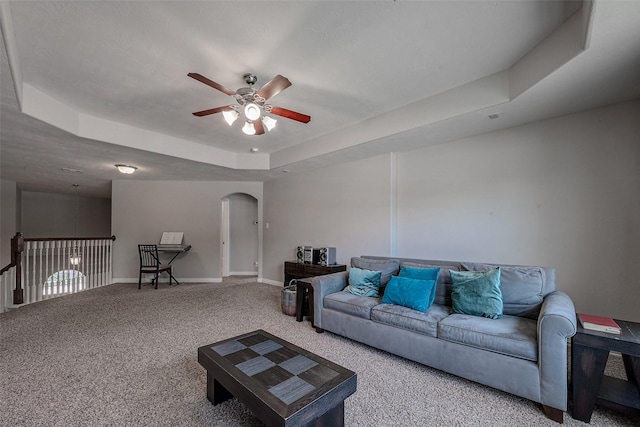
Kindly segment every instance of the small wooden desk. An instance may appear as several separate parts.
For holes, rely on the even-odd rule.
[[[589,423],[596,404],[623,412],[634,417],[640,417],[640,323],[619,320],[615,319],[623,331],[620,335],[583,329],[578,322],[578,331],[571,341],[572,362],[571,366],[573,418]],[[603,375],[608,356],[610,351],[616,351],[622,354],[624,365],[628,381]]]

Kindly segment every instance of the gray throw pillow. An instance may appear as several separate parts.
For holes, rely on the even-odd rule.
[[[353,257],[351,260],[351,266],[363,269],[377,271],[381,271],[381,277],[380,284],[383,288],[388,283],[392,275],[398,275],[400,262],[396,259],[382,260],[369,259],[357,257]]]

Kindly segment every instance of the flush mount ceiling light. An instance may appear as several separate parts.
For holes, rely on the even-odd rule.
[[[120,164],[116,164],[115,166],[120,173],[127,174],[133,174],[137,169],[137,167],[135,166]]]
[[[242,112],[246,120],[241,130],[248,135],[263,135],[265,130],[270,131],[275,127],[277,120],[265,114],[276,115],[304,123],[308,123],[312,117],[297,112],[267,104],[266,101],[290,86],[292,82],[279,74],[256,91],[253,87],[258,78],[253,74],[248,73],[243,76],[248,87],[240,88],[235,92],[197,73],[189,73],[188,76],[205,84],[227,95],[234,97],[237,103],[192,113],[194,115],[200,117],[222,112],[225,120],[230,126],[239,118]]]

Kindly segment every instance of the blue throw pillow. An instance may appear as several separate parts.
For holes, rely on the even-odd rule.
[[[503,313],[503,301],[500,286],[500,267],[484,272],[468,272],[450,271],[452,280],[452,311],[455,313],[466,314],[496,319],[501,317]]]
[[[399,273],[399,277],[403,277],[422,280],[433,280],[437,284],[440,268],[422,268],[406,267],[402,267]],[[432,287],[432,291],[428,301],[427,308],[431,306],[435,300],[436,292],[437,285]]]
[[[378,297],[381,279],[381,272],[377,271],[367,270],[354,267],[349,268],[349,284],[345,287],[344,291],[357,295],[374,297]]]
[[[386,287],[381,303],[400,305],[422,312],[426,312],[431,305],[436,283],[436,280],[423,280],[396,276],[392,276]]]

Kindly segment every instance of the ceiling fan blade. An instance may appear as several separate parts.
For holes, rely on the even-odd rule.
[[[196,116],[200,117],[209,115],[217,113],[224,111],[229,111],[233,110],[231,107],[227,106],[223,106],[215,108],[201,111],[197,112],[194,112],[193,115]]]
[[[188,73],[188,76],[205,84],[230,96],[235,95],[235,92],[197,73]]]
[[[262,97],[266,100],[276,95],[285,89],[292,85],[292,84],[287,78],[280,75],[276,75],[275,77],[268,82],[257,91],[257,94]]]
[[[271,113],[279,116],[298,121],[304,123],[308,123],[311,119],[311,117],[291,110],[285,109],[280,107],[272,106]]]
[[[261,135],[265,133],[265,130],[261,119],[259,119],[254,121],[253,120],[254,129],[256,130],[255,135]]]

